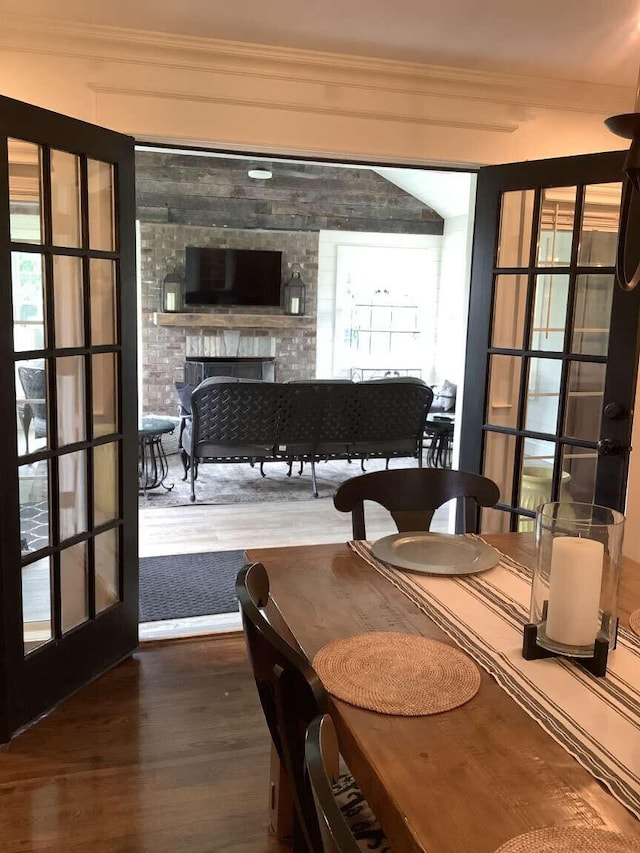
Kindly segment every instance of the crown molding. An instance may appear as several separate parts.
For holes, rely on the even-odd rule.
[[[342,85],[349,88],[400,94],[482,101],[515,107],[528,107],[605,115],[627,111],[634,100],[634,89],[630,87],[542,77],[520,75],[331,53],[99,25],[84,24],[6,14],[0,34],[0,46],[6,50],[89,60],[103,60],[178,70],[211,72],[326,85]]]
[[[489,131],[499,133],[511,133],[517,130],[519,126],[517,122],[503,123],[495,123],[488,121],[467,121],[463,119],[423,116],[412,113],[406,113],[346,108],[272,99],[262,95],[258,98],[231,97],[208,95],[176,90],[141,88],[105,85],[89,83],[90,90],[97,94],[162,99],[184,102],[219,104],[234,106],[242,105],[270,111],[279,110],[290,112],[299,112],[369,120],[454,128],[459,129]]]

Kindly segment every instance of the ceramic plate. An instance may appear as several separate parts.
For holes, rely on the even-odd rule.
[[[481,541],[458,535],[418,532],[408,532],[395,534],[381,538],[373,544],[372,553],[378,559],[395,567],[428,574],[447,575],[464,575],[484,571],[496,565],[499,561],[499,553],[492,547]]]

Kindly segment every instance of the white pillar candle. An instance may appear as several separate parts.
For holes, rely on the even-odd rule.
[[[170,292],[166,294],[166,310],[171,311],[175,311],[176,307],[176,297],[175,293]]]
[[[291,300],[291,313],[293,314],[297,314],[299,310],[300,302],[300,301],[299,297],[292,297]]]
[[[599,609],[604,553],[603,543],[594,540],[576,537],[559,537],[554,539],[552,547],[549,594],[545,634],[549,639],[561,644],[573,646],[587,646],[594,643],[599,627]]]

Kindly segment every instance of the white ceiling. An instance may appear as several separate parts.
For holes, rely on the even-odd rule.
[[[289,0],[114,0],[2,0],[2,13],[206,37],[453,66],[634,86],[640,59],[640,0],[393,0],[324,0],[310,3]]]
[[[462,172],[431,171],[415,169],[376,167],[373,171],[429,206],[445,219],[469,214],[473,178],[470,173]]]

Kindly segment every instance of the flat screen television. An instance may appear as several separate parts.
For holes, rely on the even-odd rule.
[[[282,251],[186,247],[185,258],[185,303],[191,305],[210,305],[281,306],[281,279]]]

